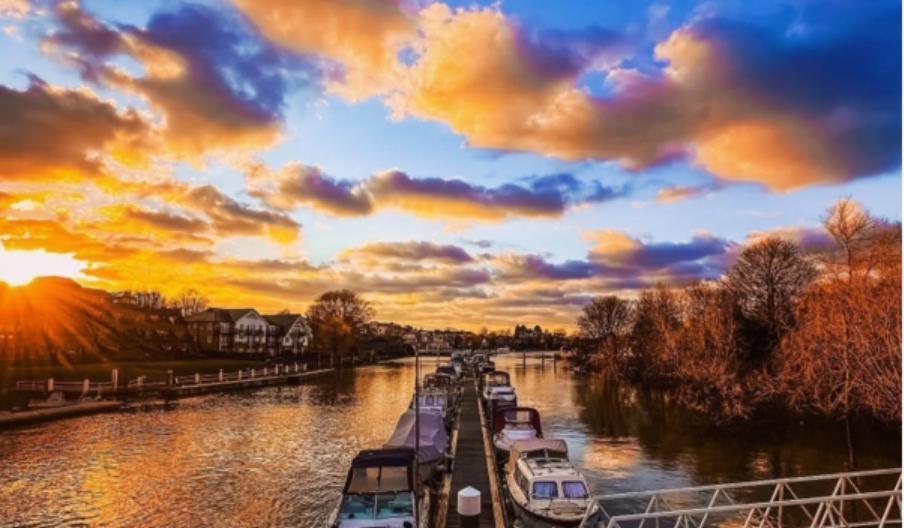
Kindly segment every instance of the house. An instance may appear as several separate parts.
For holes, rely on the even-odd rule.
[[[304,352],[310,344],[312,333],[306,319],[299,314],[279,314],[263,316],[252,308],[229,309],[217,308],[211,308],[185,318],[189,333],[202,351],[209,353],[247,353],[275,355],[285,353],[298,354]]]
[[[284,313],[285,314],[265,315],[264,317],[270,325],[268,349],[271,353],[292,354],[301,354],[311,345],[312,331],[305,317],[300,314]]]

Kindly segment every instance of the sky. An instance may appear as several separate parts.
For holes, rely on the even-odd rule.
[[[157,289],[170,296],[194,287],[217,306],[300,311],[327,289],[352,288],[373,303],[379,319],[428,327],[505,328],[517,323],[571,329],[582,306],[596,295],[630,295],[657,283],[676,285],[721,277],[744,246],[771,234],[809,245],[825,239],[820,220],[835,201],[851,197],[876,216],[901,220],[901,7],[899,2],[792,1],[434,2],[427,0],[238,0],[226,1],[0,0],[0,279],[19,284],[38,274],[59,274],[106,290]]]

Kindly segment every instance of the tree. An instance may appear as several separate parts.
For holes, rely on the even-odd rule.
[[[314,334],[314,340],[318,347],[330,351],[331,366],[335,366],[337,354],[344,354],[354,350],[360,335],[360,329],[374,317],[374,311],[370,303],[351,290],[338,290],[325,292],[308,308],[308,314]]]
[[[582,315],[578,318],[578,326],[582,336],[597,339],[603,339],[614,334],[622,334],[627,328],[630,318],[630,309],[628,303],[616,296],[606,296],[604,297],[595,297],[589,304],[584,306]]]
[[[798,246],[792,242],[776,237],[769,237],[744,249],[736,263],[726,276],[726,287],[733,296],[747,325],[745,333],[748,349],[748,358],[756,362],[766,358],[775,347],[784,333],[792,327],[795,303],[805,288],[816,277],[816,268],[800,254]]]
[[[205,310],[208,306],[208,300],[196,290],[192,288],[184,290],[178,295],[173,304],[175,308],[179,309],[183,316],[190,316]]]
[[[578,326],[581,334],[598,342],[599,350],[608,361],[604,366],[609,368],[616,367],[620,359],[621,345],[622,339],[629,328],[631,319],[631,311],[629,303],[616,296],[595,297],[583,310],[583,314],[578,318]]]

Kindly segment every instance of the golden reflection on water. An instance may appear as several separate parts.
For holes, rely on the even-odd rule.
[[[382,445],[410,400],[415,375],[412,361],[326,376],[303,386],[266,389],[182,400],[174,410],[104,415],[67,420],[0,433],[0,526],[168,526],[176,527],[251,526],[320,526],[334,505],[345,478],[347,466],[358,450]],[[583,468],[596,492],[616,492],[765,477],[775,474],[808,474],[838,470],[847,456],[837,434],[808,427],[780,429],[769,434],[717,433],[700,426],[663,396],[616,386],[606,381],[577,378],[562,365],[528,358],[526,369],[517,355],[496,359],[498,368],[510,371],[521,404],[539,408],[545,434],[566,439],[573,460]],[[900,432],[860,438],[860,467],[899,466]],[[424,360],[424,371],[432,370],[432,359]]]

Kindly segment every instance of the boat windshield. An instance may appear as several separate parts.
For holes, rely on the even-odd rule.
[[[558,491],[556,482],[552,481],[535,481],[532,485],[532,490],[531,492],[532,498],[539,499],[552,499],[558,497]]]
[[[413,504],[412,495],[409,491],[405,493],[385,493],[376,495],[376,508],[375,519],[381,519],[411,516],[413,515]]]
[[[387,492],[372,494],[347,494],[343,497],[339,514],[342,520],[384,519],[402,517],[409,517],[413,515],[413,496],[411,492]]]
[[[582,481],[562,481],[562,488],[563,494],[566,498],[575,499],[585,499],[589,497],[586,487]]]

